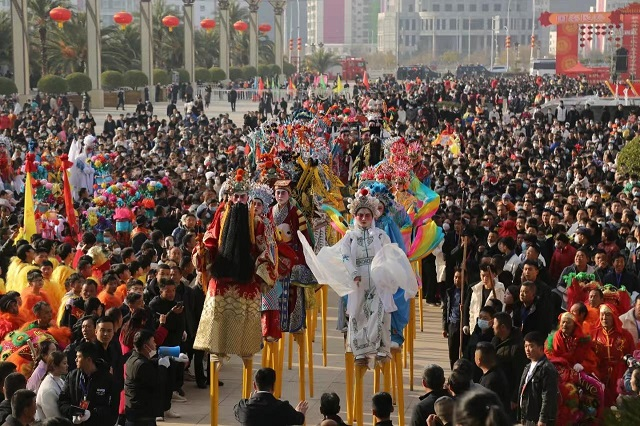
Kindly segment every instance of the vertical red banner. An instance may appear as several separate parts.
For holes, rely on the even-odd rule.
[[[640,71],[640,47],[638,44],[638,38],[640,27],[640,14],[632,13],[628,14],[626,12],[623,16],[623,29],[624,29],[622,42],[622,46],[628,50],[628,73],[638,78],[638,71]]]
[[[565,74],[565,71],[575,66],[578,62],[578,37],[579,25],[574,23],[561,24],[557,23],[557,30],[556,55],[556,73],[560,75]]]

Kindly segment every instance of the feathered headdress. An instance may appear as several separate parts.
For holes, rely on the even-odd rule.
[[[371,196],[368,188],[362,188],[355,193],[354,198],[348,199],[348,204],[347,206],[351,214],[355,215],[360,209],[365,208],[369,210],[374,214],[376,213],[379,202],[375,197]]]
[[[268,185],[260,183],[254,183],[249,191],[249,196],[251,200],[256,199],[261,200],[265,207],[269,206],[274,202],[273,190]]]
[[[410,142],[408,149],[408,153],[409,157],[414,159],[420,156],[422,152],[422,147],[420,143],[418,142],[412,142],[411,144]]]
[[[248,174],[244,171],[246,170],[239,168],[241,169],[237,169],[235,175],[230,176],[227,181],[229,184],[231,194],[232,193],[248,193],[251,187],[251,184],[248,178]]]
[[[394,196],[384,184],[376,182],[371,185],[370,190],[371,195],[378,199],[380,203],[384,204],[385,211],[387,211],[394,201]]]

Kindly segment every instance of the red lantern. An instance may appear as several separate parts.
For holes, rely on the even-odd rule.
[[[263,33],[267,33],[271,31],[272,28],[270,24],[266,23],[262,23],[264,24],[259,25],[258,30]]]
[[[235,22],[233,26],[236,31],[242,32],[246,31],[248,28],[248,24],[245,22],[240,20],[236,22]]]
[[[59,28],[62,28],[64,23],[70,20],[72,15],[71,11],[65,8],[61,7],[57,7],[48,12],[51,19],[57,22]]]
[[[162,24],[166,26],[169,30],[169,32],[172,32],[174,28],[178,26],[180,22],[178,18],[172,15],[166,15],[162,20]]]
[[[204,19],[200,22],[200,26],[204,29],[205,29],[207,33],[209,33],[215,28],[216,24],[215,20],[207,18],[208,19]]]
[[[123,31],[128,25],[132,23],[133,19],[133,15],[125,11],[123,11],[115,14],[113,17],[114,22],[120,26]]]

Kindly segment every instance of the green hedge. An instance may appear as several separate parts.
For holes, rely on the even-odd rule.
[[[226,79],[226,73],[221,68],[217,67],[211,67],[209,70],[211,74],[211,78],[213,82],[218,82],[222,81]]]
[[[136,90],[147,85],[148,83],[148,78],[146,74],[140,70],[129,70],[124,73],[123,78],[124,85],[132,88]]]
[[[186,69],[182,68],[175,71],[178,71],[180,83],[190,83],[191,81],[189,73]]]
[[[123,86],[124,79],[122,72],[111,70],[107,70],[109,71],[105,71],[101,74],[101,78],[102,86],[107,90],[114,90],[119,88]]]
[[[60,76],[54,75],[45,75],[38,81],[37,86],[38,90],[43,93],[50,94],[63,94],[67,93],[68,89],[68,85],[66,80]]]
[[[72,73],[66,76],[65,79],[67,82],[69,92],[81,93],[92,90],[92,82],[90,77],[84,73],[76,72],[77,73]]]
[[[239,67],[230,67],[229,72],[229,79],[234,81],[237,80],[241,80],[244,78],[242,69]]]
[[[247,80],[251,79],[257,76],[258,72],[256,68],[252,66],[246,66],[242,67],[242,74],[244,79]]]
[[[167,71],[162,69],[154,69],[153,74],[153,79],[155,84],[159,83],[162,85],[168,85],[172,82],[171,77]]]
[[[203,82],[208,83],[212,81],[211,72],[206,68],[201,67],[197,67],[194,71],[195,76],[195,80]]]
[[[13,80],[10,79],[5,77],[0,77],[0,95],[5,95],[7,96],[12,95],[17,93],[18,91],[17,87]]]

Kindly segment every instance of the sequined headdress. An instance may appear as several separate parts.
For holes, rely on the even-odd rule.
[[[351,214],[355,215],[361,208],[365,208],[369,210],[374,214],[376,213],[379,202],[375,197],[371,196],[368,188],[362,188],[356,192],[353,198],[348,199],[348,204],[347,206]]]
[[[249,191],[249,196],[251,200],[256,199],[260,199],[265,207],[269,206],[274,202],[273,190],[268,185],[260,183],[254,183]]]
[[[241,169],[237,169],[235,175],[231,175],[227,181],[229,185],[230,189],[230,193],[248,193],[251,188],[251,182],[249,181],[249,177],[245,170],[240,168]]]

